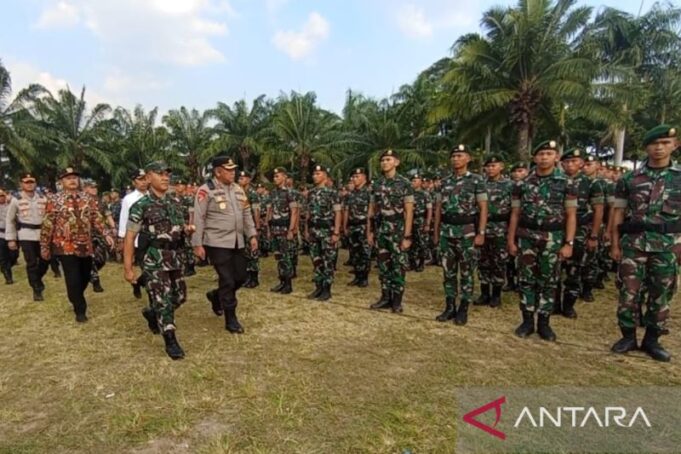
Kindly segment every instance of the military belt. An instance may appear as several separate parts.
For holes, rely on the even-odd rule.
[[[29,229],[38,230],[42,228],[41,224],[32,224],[21,222],[17,222],[17,229]]]
[[[309,226],[313,228],[331,228],[335,225],[333,221],[318,220],[316,221],[309,221]]]
[[[593,213],[588,213],[586,214],[578,217],[578,223],[576,223],[580,226],[591,224],[593,221]]]
[[[364,226],[367,224],[367,220],[365,219],[357,219],[353,220],[349,220],[348,223],[349,226]]]
[[[403,214],[383,215],[381,213],[380,217],[381,221],[397,221],[404,220],[404,216]]]
[[[442,219],[442,223],[448,225],[464,225],[473,224],[477,223],[477,216],[465,216],[445,215]]]
[[[564,229],[564,223],[560,222],[545,223],[540,223],[526,219],[521,218],[519,222],[519,227],[528,229],[533,230],[545,232],[560,231]]]
[[[185,244],[179,241],[156,240],[152,240],[150,246],[157,249],[168,250],[175,250],[180,249]]]
[[[510,218],[510,213],[506,213],[508,214],[496,214],[488,215],[487,222],[508,222]]]
[[[290,225],[290,219],[286,218],[281,218],[283,219],[274,219],[270,220],[269,224],[272,226],[287,227]]]
[[[620,234],[634,234],[646,232],[651,232],[663,234],[681,233],[681,222],[677,221],[678,222],[661,223],[657,224],[641,222],[625,222],[618,226]]]

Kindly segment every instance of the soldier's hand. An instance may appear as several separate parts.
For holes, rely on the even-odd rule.
[[[108,236],[105,236],[105,240],[109,248],[110,249],[114,249],[115,243],[113,239],[110,235],[106,235]]]
[[[425,234],[429,233],[429,227],[426,225],[424,225],[422,231]]]
[[[407,239],[402,239],[400,246],[400,248],[402,251],[406,251],[410,249],[412,242],[411,240]]]
[[[136,283],[137,279],[135,277],[134,272],[131,268],[130,270],[124,270],[124,277],[126,281],[132,284]]]
[[[287,233],[286,237],[288,241],[292,241],[294,238],[294,232],[289,230]]]
[[[8,247],[9,249],[14,251],[18,249],[16,241],[9,241],[8,243]]]
[[[252,237],[250,240],[250,247],[252,252],[256,252],[258,249],[258,241],[256,237]]]
[[[620,263],[622,256],[622,252],[620,247],[619,246],[611,245],[610,253],[610,257],[616,262]]]
[[[563,246],[562,246],[560,250],[559,251],[559,258],[560,260],[564,260],[568,259],[572,256],[573,252],[573,247],[567,244]]]
[[[608,243],[610,243],[611,239],[610,233],[608,232],[604,232],[603,235],[603,242],[607,244]]]
[[[340,235],[338,234],[333,233],[331,236],[331,244],[335,246],[337,244],[340,237]]]
[[[507,243],[507,247],[508,253],[512,256],[517,256],[518,252],[518,246],[514,243],[516,242],[509,242]]]
[[[195,225],[191,224],[187,224],[186,226],[185,224],[184,230],[186,235],[190,235],[194,233],[196,230],[196,229]]]
[[[592,252],[596,250],[598,246],[598,240],[596,239],[591,239],[591,238],[587,240],[587,242],[586,247],[588,251]]]
[[[373,247],[374,245],[374,234],[370,232],[368,232],[367,235],[367,241],[369,245],[369,246]]]
[[[193,248],[194,254],[195,256],[202,260],[205,260],[206,255],[205,250],[203,246],[196,246]]]
[[[485,240],[485,236],[479,234],[475,236],[474,241],[474,246],[480,247],[484,245]]]

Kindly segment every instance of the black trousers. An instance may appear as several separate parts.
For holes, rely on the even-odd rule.
[[[62,266],[67,291],[68,299],[73,306],[75,314],[85,314],[87,307],[87,303],[84,296],[84,293],[90,281],[90,274],[92,267],[92,257],[79,257],[72,255],[62,255],[58,256]]]
[[[8,245],[6,240],[0,238],[0,270],[3,274],[7,273],[11,278],[11,268],[16,264],[18,256],[18,251],[13,251],[9,249]]]
[[[237,305],[236,291],[245,283],[247,277],[247,260],[244,253],[244,249],[233,249],[210,247],[205,247],[207,257],[218,274],[218,297],[223,307],[228,308]]]
[[[24,259],[26,263],[26,270],[29,283],[32,289],[42,292],[45,288],[44,284],[42,279],[49,267],[49,262],[42,259],[40,255],[40,241],[19,241],[18,243],[22,251]]]

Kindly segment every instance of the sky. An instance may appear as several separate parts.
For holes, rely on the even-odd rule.
[[[479,21],[484,11],[493,6],[515,4],[506,0],[205,0],[1,0],[0,59],[10,72],[14,94],[31,83],[40,83],[53,92],[68,85],[76,93],[85,85],[88,104],[103,102],[131,108],[140,103],[147,110],[157,106],[161,112],[182,106],[201,110],[214,107],[218,101],[230,104],[242,98],[250,100],[262,94],[272,97],[295,90],[300,92],[315,91],[320,106],[340,113],[348,89],[378,98],[389,96],[437,60],[449,55],[451,46],[461,34],[479,31]],[[642,0],[585,0],[580,3],[599,8],[610,5],[637,15]],[[643,0],[644,13],[652,4],[652,0]]]

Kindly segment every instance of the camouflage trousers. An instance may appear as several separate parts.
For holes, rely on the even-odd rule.
[[[244,237],[245,243],[244,255],[246,258],[246,273],[259,273],[259,255],[260,257],[259,249],[255,251],[251,251],[249,244],[248,238]],[[260,248],[260,243],[258,243],[258,247]]]
[[[383,222],[379,230],[377,237],[377,261],[382,291],[391,291],[400,294],[404,293],[407,262],[407,253],[399,248],[403,237],[403,224]]]
[[[366,225],[359,225],[357,226],[349,226],[348,240],[351,262],[356,273],[368,273],[371,265],[371,248],[368,243],[366,233]]]
[[[173,270],[169,271],[157,270],[145,270],[144,273],[146,277],[145,287],[148,293],[152,309],[155,311],[159,325],[163,331],[170,329],[174,329],[175,325],[174,313],[176,309],[186,301],[187,290],[183,275],[183,270]]]
[[[600,275],[604,275],[608,273],[612,270],[613,265],[613,261],[610,255],[610,242],[605,242],[602,238],[602,234],[599,242],[599,246],[598,250],[597,257],[598,270]]]
[[[286,239],[286,233],[282,234],[278,234],[271,237],[270,246],[271,250],[274,254],[276,261],[277,261],[278,275],[280,279],[287,278],[292,278],[294,269],[293,256],[293,250],[295,249],[296,245],[295,241]]]
[[[643,318],[642,325],[651,328],[663,329],[669,316],[671,299],[676,291],[678,268],[676,255],[672,251],[656,252],[645,252],[632,248],[624,247],[622,251],[622,259],[619,265],[617,284],[619,291],[619,300],[617,314],[619,327],[634,328],[640,323],[641,306],[644,302],[641,294],[647,291],[647,310]]]
[[[484,244],[481,249],[479,267],[480,283],[495,286],[503,286],[505,282],[506,266],[509,256],[507,251],[506,236],[486,236]]]
[[[264,221],[260,223],[263,225],[258,231],[258,245],[259,251],[263,254],[267,254],[270,250],[270,242],[267,237],[267,231],[266,224]]]
[[[183,248],[185,269],[193,269],[195,265],[195,258],[192,245],[191,244],[191,238],[187,235],[184,240],[185,244]]]
[[[309,240],[311,260],[314,268],[313,275],[313,283],[320,285],[331,285],[333,282],[335,268],[338,252],[336,244],[332,244],[331,240],[332,230],[327,228],[309,228],[310,235]]]
[[[412,264],[417,265],[421,260],[425,261],[427,256],[428,248],[428,238],[429,234],[423,232],[423,222],[414,222],[413,229],[413,242],[409,252],[409,259]]]
[[[519,257],[518,261],[519,287],[521,298],[521,309],[548,315],[552,313],[559,281],[560,263],[558,253],[562,245],[563,235],[550,234],[547,241],[537,241],[526,238],[519,238]]]
[[[586,243],[591,231],[591,226],[579,226],[574,241],[573,253],[572,257],[565,262],[565,267],[566,277],[563,286],[565,293],[575,298],[579,298],[582,287],[587,286],[592,289],[598,278],[599,271],[598,262],[598,248],[594,251],[588,251],[586,247]]]
[[[451,238],[440,235],[439,246],[439,250],[440,258],[443,269],[443,284],[446,298],[456,298],[459,293],[460,288],[461,301],[471,301],[473,297],[473,288],[475,271],[478,265],[479,256],[480,250],[474,246],[473,237],[467,237]],[[460,272],[460,287],[458,276]]]
[[[293,272],[295,274],[298,266],[300,246],[300,239],[297,233],[292,240],[289,245],[290,249],[290,255],[292,260]]]

